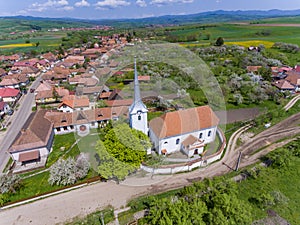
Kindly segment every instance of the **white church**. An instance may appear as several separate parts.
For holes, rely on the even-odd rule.
[[[129,110],[129,115],[130,127],[134,129],[139,130],[149,136],[151,141],[154,145],[154,147],[158,154],[162,154],[165,155],[180,151],[187,155],[189,157],[200,154],[204,151],[204,147],[205,145],[214,141],[216,137],[217,127],[219,123],[219,119],[218,118],[209,106],[204,106],[171,112],[166,113],[160,117],[152,119],[149,123],[149,128],[148,125],[147,116],[148,110],[141,98],[136,64],[135,60],[134,83],[134,101]]]

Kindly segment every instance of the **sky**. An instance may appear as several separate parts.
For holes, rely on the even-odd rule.
[[[278,9],[287,10],[300,9],[300,0],[0,0],[0,16],[12,16],[19,15],[58,18],[65,17],[87,19],[106,19],[129,18],[139,18],[155,16],[170,15],[177,15],[190,14],[209,11],[220,10],[263,10]]]

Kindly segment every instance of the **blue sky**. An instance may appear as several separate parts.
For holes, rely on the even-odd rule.
[[[97,19],[112,18],[110,19],[121,18],[137,18],[154,16],[182,14],[189,14],[208,11],[219,10],[257,10],[280,9],[287,10],[300,9],[300,0],[0,0],[0,16],[25,15],[47,17],[69,17],[76,18]]]

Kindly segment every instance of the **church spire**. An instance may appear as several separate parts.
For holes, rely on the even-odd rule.
[[[140,101],[141,101],[140,89],[139,84],[138,78],[137,67],[136,62],[136,58],[135,56],[134,63],[134,102],[135,104],[139,102]]]
[[[143,103],[141,98],[140,89],[138,78],[137,67],[136,63],[136,59],[135,57],[134,64],[134,100],[132,104],[129,109],[129,117],[130,127],[141,131],[145,134],[149,133],[148,132],[147,112],[148,112],[147,108]]]

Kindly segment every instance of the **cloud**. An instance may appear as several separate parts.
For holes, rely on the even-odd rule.
[[[81,0],[80,2],[76,2],[75,5],[77,7],[89,7],[90,5],[90,3],[85,0]]]
[[[51,9],[58,10],[71,10],[74,8],[71,6],[69,6],[69,2],[66,0],[48,0],[48,1],[43,3],[39,3],[37,2],[30,5],[28,9],[24,10],[26,11],[30,11],[41,12]]]
[[[153,0],[149,3],[151,4],[158,5],[163,5],[175,3],[192,3],[195,1],[193,0]]]
[[[137,0],[136,3],[138,6],[142,7],[146,7],[147,5],[146,1],[142,0]]]
[[[109,9],[116,8],[122,6],[126,6],[130,5],[130,2],[129,2],[125,0],[105,0],[103,1],[98,1],[95,5],[97,10],[98,9],[106,9],[111,8]]]

